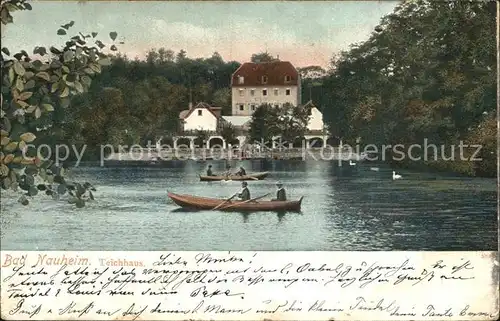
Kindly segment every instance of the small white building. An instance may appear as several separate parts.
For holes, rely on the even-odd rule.
[[[188,109],[180,112],[179,117],[183,131],[193,131],[200,130],[205,131],[214,132],[218,129],[218,125],[221,111],[221,107],[213,107],[205,103],[201,102],[194,106],[191,103]]]
[[[314,105],[312,101],[308,101],[303,107],[304,108],[309,108],[311,113],[307,127],[307,130],[313,132],[325,131],[325,126],[323,120],[323,116],[320,110]]]

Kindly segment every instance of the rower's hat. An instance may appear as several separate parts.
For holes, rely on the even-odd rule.
[[[245,181],[243,181],[242,184],[243,186],[247,186],[249,184]]]
[[[283,185],[281,181],[277,181],[276,184],[276,185],[280,186]]]

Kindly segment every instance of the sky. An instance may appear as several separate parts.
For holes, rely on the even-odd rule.
[[[108,32],[115,31],[119,34],[117,41],[125,41],[118,50],[132,58],[136,57],[143,58],[149,49],[162,47],[176,51],[187,50],[187,56],[193,58],[209,57],[216,51],[227,61],[248,62],[252,54],[266,51],[282,60],[289,60],[297,67],[316,65],[327,67],[333,55],[348,49],[350,45],[367,40],[383,16],[392,12],[399,1],[210,1],[83,1],[34,1],[32,3],[33,11],[13,12],[14,22],[2,30],[2,45],[15,52],[23,49],[30,53],[35,46],[49,46],[64,43],[70,37],[58,36],[56,32],[60,25],[74,20],[75,24],[69,34],[98,32],[104,43],[109,40]]]

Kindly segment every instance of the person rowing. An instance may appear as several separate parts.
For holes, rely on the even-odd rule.
[[[213,173],[212,169],[212,165],[209,165],[207,170],[206,172],[207,176],[214,176]]]
[[[287,200],[286,196],[286,192],[284,188],[283,189],[283,185],[279,180],[276,184],[277,188],[276,197],[276,199],[271,200],[274,201],[285,201]]]
[[[242,191],[237,195],[242,201],[246,201],[251,199],[251,195],[249,189],[248,190],[248,185],[246,181],[243,181],[241,185],[242,187]]]
[[[225,178],[225,180],[231,180],[232,173],[231,172],[231,166],[228,164],[226,167],[226,171],[222,173],[222,176],[226,177]]]
[[[246,176],[246,172],[245,170],[241,165],[237,173],[236,174],[236,175],[241,176]]]

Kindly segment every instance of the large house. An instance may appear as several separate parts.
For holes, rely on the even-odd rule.
[[[253,113],[259,105],[266,103],[271,105],[280,107],[287,103],[291,104],[299,108],[307,108],[310,112],[310,116],[305,137],[307,140],[320,138],[324,145],[328,134],[323,122],[323,116],[320,110],[310,101],[305,104],[301,104],[301,82],[299,74],[295,68],[290,62],[280,61],[262,63],[244,63],[233,73],[231,82],[232,92],[232,115],[221,116],[221,107],[213,107],[206,103],[201,102],[194,105],[190,103],[188,109],[180,112],[179,117],[181,124],[181,131],[192,139],[195,131],[200,130],[212,133],[207,144],[213,139],[222,139],[224,147],[226,143],[220,135],[220,131],[225,124],[231,124],[236,131],[236,137],[240,145],[244,143],[251,123]]]
[[[200,102],[194,106],[190,102],[189,108],[180,112],[179,116],[180,122],[181,120],[182,131],[194,131],[199,130],[213,132],[217,131],[219,124],[219,120],[221,116],[221,107],[213,107],[203,102]]]
[[[233,73],[231,82],[232,92],[232,116],[250,116],[259,105],[266,103],[275,106],[281,106],[287,102],[298,107],[301,103],[301,86],[300,75],[293,65],[287,61],[273,61],[275,62],[255,63],[248,62],[243,64]]]

